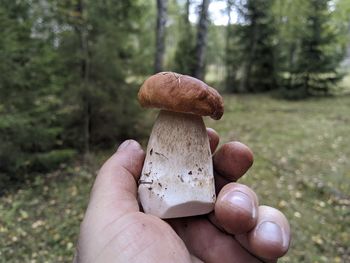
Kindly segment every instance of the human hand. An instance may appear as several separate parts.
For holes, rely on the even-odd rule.
[[[232,262],[240,263],[255,262],[275,262],[288,251],[290,239],[290,230],[288,222],[282,213],[272,207],[258,206],[258,199],[254,191],[245,185],[234,183],[252,166],[253,158],[251,151],[243,144],[236,142],[224,144],[214,155],[213,159],[214,163],[216,188],[218,194],[214,212],[208,215],[167,220],[163,220],[151,215],[140,212],[137,196],[137,183],[142,169],[145,153],[136,141],[128,140],[121,144],[117,151],[102,167],[93,186],[88,207],[83,221],[81,225],[75,263],[137,263],[165,263],[178,262],[185,263],[193,262],[221,263]],[[208,129],[211,149],[214,153],[220,139],[214,130]]]

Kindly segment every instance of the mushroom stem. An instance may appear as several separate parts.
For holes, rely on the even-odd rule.
[[[145,212],[163,218],[170,218],[190,216],[210,213],[213,209],[216,198],[215,193],[212,158],[208,137],[202,117],[195,115],[161,110],[154,125],[148,144],[147,151],[138,190],[141,203]]]

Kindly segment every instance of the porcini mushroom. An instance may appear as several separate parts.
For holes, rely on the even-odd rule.
[[[199,80],[192,77],[171,72],[162,72],[148,78],[143,84],[138,94],[139,103],[144,107],[155,107],[161,109],[153,127],[148,143],[146,156],[139,184],[138,193],[144,212],[163,218],[171,218],[197,215],[209,213],[213,209],[216,198],[213,171],[212,157],[208,137],[202,116],[209,116],[216,120],[221,118],[223,114],[223,100],[217,91]]]

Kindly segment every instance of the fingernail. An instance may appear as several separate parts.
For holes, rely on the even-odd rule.
[[[273,222],[269,221],[264,221],[266,222],[263,222],[257,227],[256,234],[263,238],[265,241],[273,244],[282,245],[280,244],[284,245],[284,241],[285,239],[283,235],[283,231],[282,231],[281,227]]]
[[[229,205],[232,205],[241,209],[245,211],[249,214],[251,214],[252,218],[255,218],[256,216],[256,210],[252,200],[248,195],[240,191],[234,191],[227,193],[227,195],[222,198],[231,204]]]
[[[118,147],[117,151],[119,151],[125,149],[131,144],[132,140],[127,140],[125,141]]]

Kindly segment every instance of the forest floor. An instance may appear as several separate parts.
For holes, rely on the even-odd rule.
[[[225,114],[222,120],[218,121],[207,120],[207,125],[216,129],[220,134],[222,143],[232,140],[240,140],[251,148],[255,155],[255,164],[242,181],[258,192],[260,203],[280,208],[290,220],[293,236],[290,252],[279,262],[350,262],[350,135],[350,96],[316,99],[299,102],[283,101],[260,95],[248,96],[225,96]],[[19,190],[9,192],[0,198],[0,262],[71,262],[80,222],[87,204],[89,191],[98,168],[108,153],[96,156],[96,159],[87,169],[78,164],[72,164],[49,174],[37,175],[30,184],[25,184]]]

